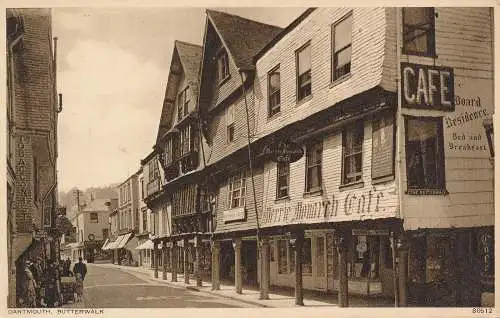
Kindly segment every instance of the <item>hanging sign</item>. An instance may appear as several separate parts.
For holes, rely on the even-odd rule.
[[[280,163],[290,163],[298,161],[304,154],[304,150],[302,146],[294,142],[290,141],[282,141],[269,144],[264,150],[263,155],[275,162]]]
[[[401,70],[402,90],[401,101],[402,107],[411,108],[427,109],[453,111],[455,110],[454,83],[454,76],[452,68],[406,63],[401,63]]]

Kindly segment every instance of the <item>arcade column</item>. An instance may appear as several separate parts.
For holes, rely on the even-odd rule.
[[[297,230],[294,234],[292,241],[292,245],[294,246],[295,268],[295,304],[300,306],[304,306],[303,297],[303,288],[302,265],[302,258],[304,238],[304,230]]]
[[[212,290],[220,290],[220,242],[218,241],[211,241],[212,255]]]
[[[201,264],[202,242],[200,237],[196,235],[194,246],[195,250],[194,271],[195,276],[196,284],[197,287],[201,287],[202,285]]]
[[[153,244],[153,253],[154,271],[154,277],[157,278],[158,278],[158,263],[159,265],[158,258],[158,244],[159,243],[155,242]]]
[[[183,246],[184,252],[184,282],[185,284],[189,284],[190,283],[189,274],[189,244],[188,239],[184,239],[184,248]]]
[[[171,245],[171,251],[170,255],[171,259],[171,270],[172,276],[171,281],[173,282],[177,282],[178,261],[178,249],[177,242],[175,241],[173,241]]]
[[[260,295],[259,299],[264,300],[269,300],[270,273],[269,244],[269,238],[262,238],[260,244],[261,244],[260,249],[260,253],[261,253],[260,257],[261,267],[260,265],[261,270],[260,279]]]
[[[242,276],[242,265],[241,267],[242,257],[241,252],[242,242],[241,238],[235,238],[233,241],[233,246],[235,253],[235,287],[236,293],[241,294],[242,292],[242,283],[243,285]]]

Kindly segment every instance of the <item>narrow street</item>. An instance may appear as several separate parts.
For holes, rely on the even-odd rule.
[[[251,307],[250,305],[232,300],[204,294],[200,295],[195,292],[183,289],[175,288],[166,285],[152,280],[146,275],[138,273],[131,274],[119,269],[104,268],[93,264],[87,264],[88,268],[88,274],[86,277],[84,287],[84,303],[74,305],[89,308],[184,308],[188,307],[195,308],[234,308]]]

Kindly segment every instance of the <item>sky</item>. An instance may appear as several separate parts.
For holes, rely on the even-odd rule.
[[[53,8],[53,36],[58,36],[58,78],[58,91],[63,94],[63,110],[59,117],[58,137],[59,147],[58,170],[59,190],[66,191],[74,187],[82,189],[94,186],[104,186],[123,181],[140,168],[140,161],[150,153],[155,142],[172,53],[174,40],[180,40],[201,45],[206,19],[205,8]],[[305,8],[211,8],[270,24],[285,27],[305,10]]]

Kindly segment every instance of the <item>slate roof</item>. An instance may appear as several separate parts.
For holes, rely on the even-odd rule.
[[[202,54],[202,47],[198,45],[181,41],[175,40],[175,47],[179,55],[184,71],[187,80],[193,82],[198,83],[198,76],[201,62]]]
[[[271,41],[275,37],[284,29],[279,27],[251,20],[235,15],[212,10],[207,10],[207,15],[218,32],[234,60],[236,67],[245,70],[254,69],[253,57]]]
[[[202,56],[202,46],[186,42],[175,40],[174,47],[174,54],[172,55],[172,59],[170,72],[172,72],[172,64],[174,60],[175,51],[177,51],[183,70],[187,82],[196,85],[197,87],[199,79],[199,73]],[[167,86],[165,90],[165,100],[163,104],[157,136],[156,142],[158,143],[159,139],[169,130],[169,117],[172,116],[173,109],[168,109],[171,104],[166,102],[169,86],[170,79],[172,74],[169,74],[169,81],[167,82]]]

